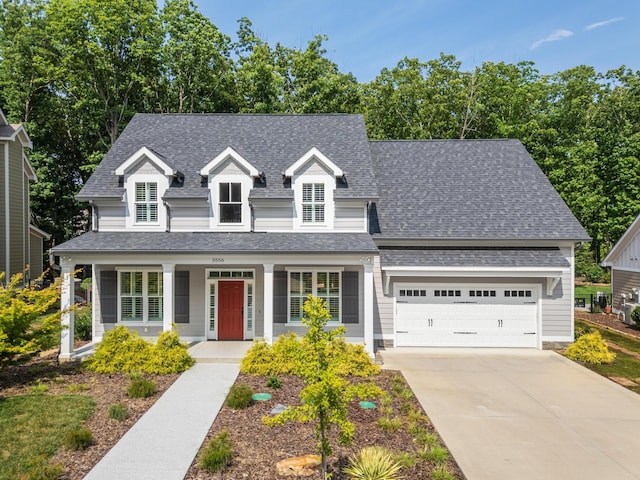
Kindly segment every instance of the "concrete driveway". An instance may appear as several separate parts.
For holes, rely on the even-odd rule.
[[[398,348],[381,351],[385,368],[401,370],[439,433],[469,480],[527,479],[640,479],[640,396],[552,352],[527,349],[438,349]]]

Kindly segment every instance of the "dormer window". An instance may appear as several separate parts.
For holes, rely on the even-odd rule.
[[[324,223],[325,219],[325,196],[324,191],[325,185],[322,183],[304,183],[302,190],[302,215],[303,223]]]
[[[135,182],[135,205],[136,223],[158,223],[158,190],[157,183],[153,182]]]
[[[234,182],[221,182],[219,185],[219,211],[220,223],[233,224],[238,224],[242,223],[242,184]]]

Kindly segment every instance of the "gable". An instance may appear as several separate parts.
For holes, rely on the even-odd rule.
[[[221,170],[224,170],[225,168],[236,169],[236,173],[243,173],[256,177],[260,174],[257,169],[241,155],[231,147],[227,147],[222,152],[217,155],[200,170],[200,175],[205,176],[219,174]]]
[[[175,175],[177,171],[167,163],[166,159],[156,152],[145,146],[143,146],[136,151],[133,155],[131,155],[115,169],[115,174],[121,176],[127,174],[131,174],[134,169],[139,168],[140,164],[151,163],[156,169],[158,171],[167,176]]]
[[[300,175],[303,169],[308,169],[310,165],[314,165],[318,166],[326,172],[329,173],[335,177],[339,177],[343,176],[343,171],[332,161],[317,148],[313,147],[289,167],[283,174],[287,177],[292,177],[295,175]]]
[[[640,268],[640,215],[637,217],[610,251],[602,263],[603,267],[615,267]]]

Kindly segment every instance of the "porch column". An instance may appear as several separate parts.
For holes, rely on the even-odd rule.
[[[171,331],[174,323],[174,280],[175,264],[163,264],[163,331]]]
[[[374,299],[374,288],[373,267],[372,263],[364,264],[364,333],[365,349],[372,358],[374,357],[374,327],[373,323]]]
[[[264,272],[263,278],[264,284],[264,297],[263,316],[264,320],[263,331],[263,337],[268,344],[271,344],[273,340],[273,280],[274,264],[263,264]]]
[[[70,257],[61,257],[60,261],[61,271],[61,323],[63,328],[61,332],[61,342],[59,360],[71,360],[74,356],[74,312],[70,309],[74,306],[75,292],[74,277],[73,272],[74,264]]]

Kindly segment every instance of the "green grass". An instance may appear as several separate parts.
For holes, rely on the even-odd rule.
[[[95,407],[94,401],[89,396],[69,395],[28,395],[0,398],[0,480],[12,480],[21,476],[38,457],[51,458],[63,443],[66,432],[80,428],[83,422],[90,417]]]
[[[591,285],[589,284],[585,285],[575,285],[575,297],[586,297],[588,302],[590,294],[596,295],[598,291],[599,292],[603,292],[607,295],[611,294],[611,285]]]
[[[599,374],[608,377],[623,377],[635,381],[640,378],[640,359],[634,357],[619,351],[613,350],[616,354],[616,359],[610,364],[585,364],[586,367]],[[576,320],[576,327],[588,328],[592,331],[595,330],[599,331],[604,339],[635,353],[640,353],[640,340],[613,332],[606,329],[596,327],[591,324]],[[640,393],[640,386],[636,387],[626,387],[637,393]]]

